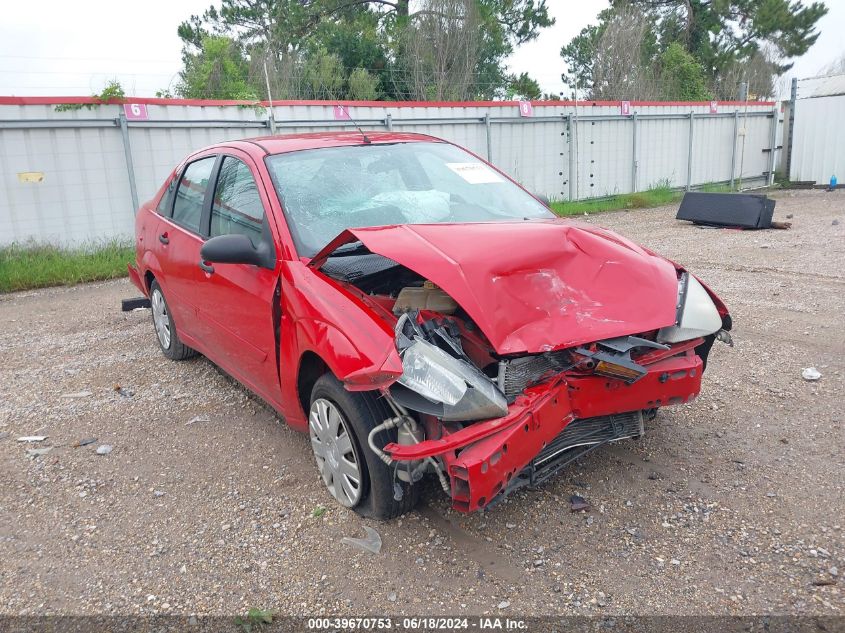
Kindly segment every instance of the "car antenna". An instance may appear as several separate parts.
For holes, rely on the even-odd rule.
[[[373,142],[369,139],[365,133],[356,121],[352,118],[347,107],[346,113],[350,121],[354,124],[358,131],[362,135],[364,144],[370,144]]]

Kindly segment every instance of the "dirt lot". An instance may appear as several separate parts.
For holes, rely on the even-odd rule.
[[[779,194],[775,219],[794,214],[792,231],[743,232],[699,229],[673,219],[675,208],[603,214],[589,220],[614,229],[691,268],[720,294],[734,313],[736,347],[715,346],[701,397],[693,404],[662,410],[643,438],[598,450],[537,491],[523,491],[486,513],[456,515],[437,486],[429,486],[419,511],[389,524],[368,522],[334,504],[318,479],[306,438],[287,429],[267,407],[202,359],[173,364],[158,353],[148,311],[121,314],[119,300],[136,295],[128,280],[0,296],[0,613],[129,613],[234,614],[256,606],[287,614],[521,614],[845,614],[845,439],[842,398],[845,375],[845,193],[804,192]],[[342,536],[362,536],[365,523],[382,534],[383,552],[375,556],[341,543]],[[594,507],[590,513],[571,513],[569,496],[582,494]],[[818,383],[803,381],[800,371],[813,365],[824,375]],[[47,434],[45,442],[25,446],[17,436]],[[34,448],[53,447],[46,456],[27,455]],[[114,447],[108,456],[94,453],[104,443]],[[73,447],[82,438],[99,438],[92,445]]]

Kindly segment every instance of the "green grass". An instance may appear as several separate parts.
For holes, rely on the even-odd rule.
[[[680,201],[683,196],[684,192],[670,188],[667,184],[660,184],[641,192],[637,192],[587,200],[575,201],[554,201],[550,204],[552,209],[558,216],[570,216],[596,213],[615,210],[650,208],[672,204]],[[729,191],[729,186],[716,184],[714,185],[703,185],[695,190],[713,193]]]
[[[136,259],[133,247],[125,242],[109,242],[81,248],[69,249],[48,245],[26,244],[15,244],[0,248],[0,293],[52,286],[69,285],[85,282],[121,277],[127,275],[127,263]]]

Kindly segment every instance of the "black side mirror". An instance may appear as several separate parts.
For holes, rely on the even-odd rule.
[[[544,204],[546,207],[550,207],[550,201],[548,197],[543,194],[538,193],[534,193],[534,197]]]
[[[203,261],[214,263],[227,263],[250,264],[273,269],[275,256],[270,247],[263,242],[255,248],[249,238],[241,234],[228,234],[210,238],[201,248],[200,255]]]

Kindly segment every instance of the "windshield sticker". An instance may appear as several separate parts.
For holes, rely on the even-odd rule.
[[[494,171],[481,163],[446,163],[447,167],[457,174],[467,182],[471,184],[483,184],[503,182],[503,179]]]

